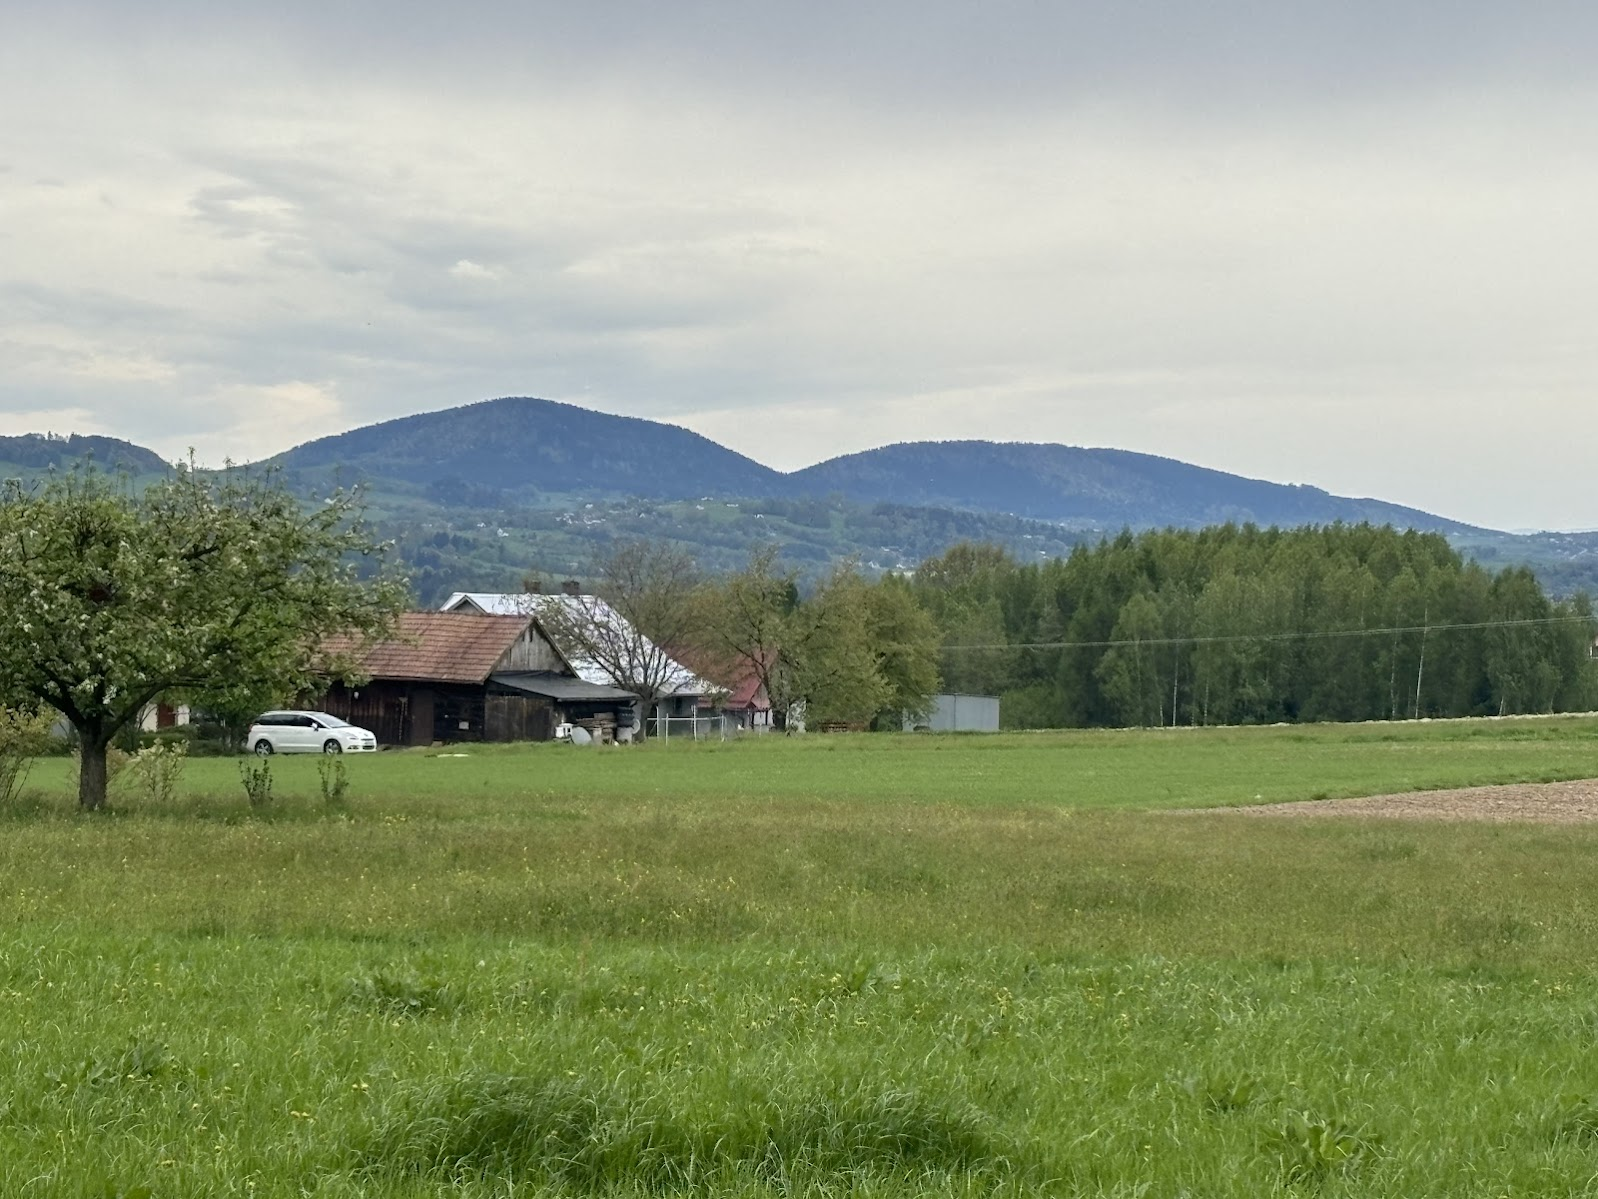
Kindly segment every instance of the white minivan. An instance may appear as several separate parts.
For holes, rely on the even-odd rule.
[[[315,711],[285,710],[264,713],[252,722],[244,747],[263,757],[278,753],[314,753],[337,754],[348,752],[376,752],[376,736],[370,731],[353,725],[329,714]]]

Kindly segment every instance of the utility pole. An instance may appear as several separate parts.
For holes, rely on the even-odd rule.
[[[1423,625],[1417,674],[1414,709],[1414,718],[1418,720],[1420,711],[1422,681],[1424,669],[1427,634],[1429,630],[1429,605],[1423,612]]]

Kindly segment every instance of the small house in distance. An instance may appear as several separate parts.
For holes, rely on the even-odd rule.
[[[999,716],[1000,701],[998,697],[945,693],[932,696],[933,706],[929,716],[918,720],[905,719],[905,730],[925,730],[937,732],[998,732],[1000,727]]]
[[[720,695],[706,694],[699,699],[700,708],[714,710],[743,730],[763,733],[773,730],[773,708],[759,670],[748,661],[734,656],[699,650],[676,650],[677,658],[688,665],[700,679],[708,680],[719,689]],[[802,731],[802,723],[796,731]]]
[[[408,746],[467,741],[553,740],[557,724],[570,723],[597,731],[631,724],[635,697],[622,689],[583,681],[530,617],[457,613],[411,612],[400,615],[394,638],[364,645],[337,637],[323,644],[327,654],[350,654],[370,680],[356,687],[335,684],[318,704],[324,711],[372,730],[381,746]]]
[[[720,690],[647,637],[600,597],[580,592],[576,581],[568,581],[559,593],[528,592],[510,593],[455,592],[445,601],[442,611],[460,614],[515,615],[532,618],[577,677],[595,685],[614,687],[639,680],[627,676],[636,669],[647,680],[662,684],[661,693],[646,716],[652,735],[673,735],[672,726],[694,728],[710,706],[708,700]],[[561,630],[576,624],[590,624],[598,631],[590,644],[604,647],[597,655],[586,651],[578,639],[561,640]]]

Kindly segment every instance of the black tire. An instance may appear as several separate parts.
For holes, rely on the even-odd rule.
[[[274,749],[271,743],[267,739],[263,738],[255,743],[253,750],[256,756],[264,758],[270,756],[274,753]]]
[[[338,741],[331,738],[324,742],[323,751],[324,755],[338,755],[343,752],[342,747]]]

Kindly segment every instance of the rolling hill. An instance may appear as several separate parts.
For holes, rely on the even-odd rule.
[[[1195,527],[1227,521],[1283,525],[1368,522],[1444,532],[1461,551],[1494,567],[1529,564],[1557,595],[1598,588],[1598,534],[1509,535],[1378,500],[1335,496],[1317,488],[1250,479],[1143,453],[1053,445],[967,441],[905,443],[843,456],[785,474],[682,428],[533,398],[510,397],[374,424],[306,443],[261,464],[280,469],[289,484],[310,498],[337,484],[363,483],[371,513],[407,563],[422,603],[453,590],[514,588],[525,572],[579,573],[601,548],[619,538],[665,538],[688,546],[708,570],[733,569],[754,545],[775,542],[808,574],[850,555],[871,567],[908,567],[960,540],[993,541],[1025,561],[1068,553],[1072,546],[1127,527]],[[0,436],[0,477],[34,478],[86,462],[144,480],[170,467],[154,452],[112,437]]]
[[[633,495],[654,499],[684,499],[707,495],[755,496],[780,493],[782,474],[681,427],[646,420],[599,413],[568,404],[532,398],[510,397],[396,419],[308,442],[270,460],[289,473],[309,478],[335,473],[435,488],[456,483],[518,495]]]
[[[806,494],[838,494],[858,503],[889,501],[910,505],[997,512],[1089,529],[1162,526],[1195,527],[1229,522],[1286,525],[1368,522],[1444,532],[1465,532],[1472,526],[1378,500],[1338,497],[1318,488],[1250,479],[1161,457],[1111,449],[1092,449],[1046,444],[950,441],[897,444],[832,459],[787,476],[788,488]]]
[[[83,463],[91,463],[99,469],[114,472],[122,471],[137,476],[160,474],[170,468],[169,464],[154,452],[129,442],[111,437],[75,434],[64,436],[31,433],[18,436],[0,436],[0,476],[33,475],[53,470],[66,470]]]
[[[1317,488],[1249,479],[1152,455],[1055,445],[966,441],[908,443],[842,456],[793,473],[781,473],[687,430],[659,422],[602,414],[567,404],[528,398],[504,398],[372,425],[307,443],[272,460],[292,475],[311,481],[339,472],[345,480],[364,479],[377,488],[398,484],[442,498],[529,499],[538,496],[647,499],[836,498],[861,506],[882,503],[1012,515],[1092,531],[1172,525],[1193,527],[1230,521],[1288,525],[1369,521],[1444,532],[1466,532],[1471,526],[1421,511],[1373,500],[1334,496]]]

